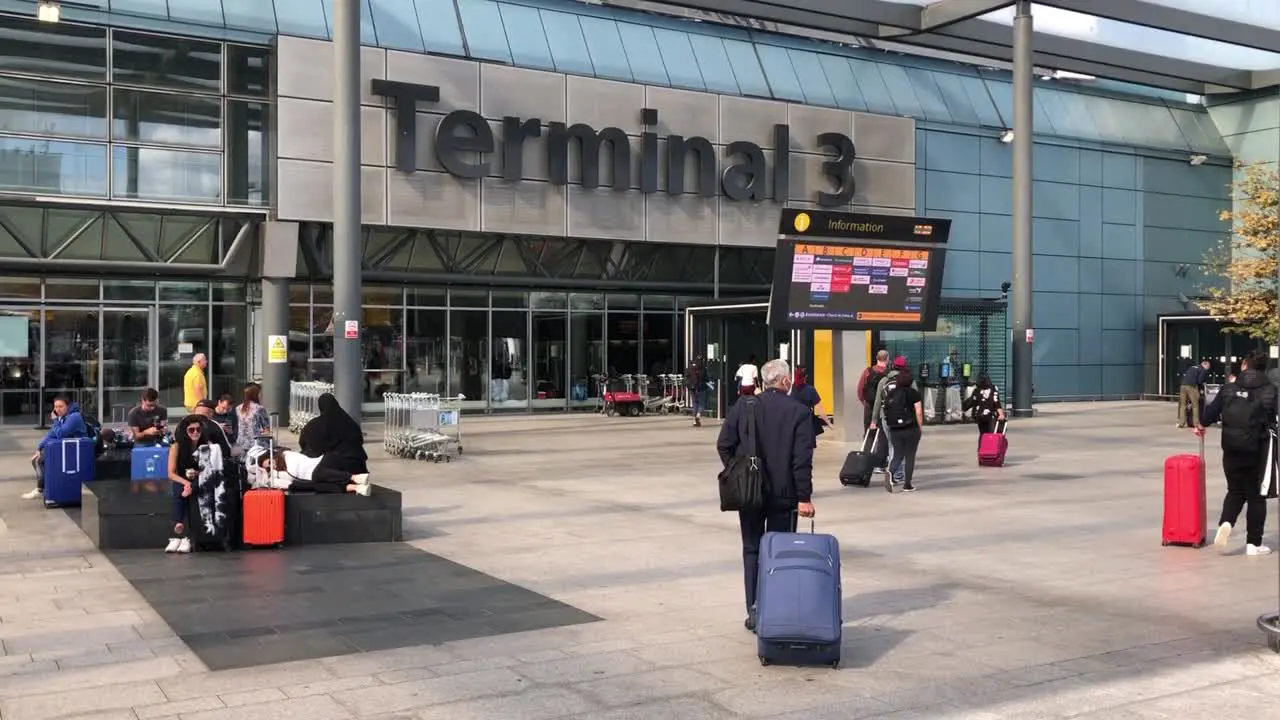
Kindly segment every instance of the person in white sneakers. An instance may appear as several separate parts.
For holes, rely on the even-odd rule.
[[[368,473],[351,473],[338,470],[322,465],[323,458],[313,458],[298,452],[277,450],[273,455],[264,455],[259,460],[259,475],[266,478],[267,487],[295,492],[338,493],[350,493],[366,496],[372,494]]]
[[[1234,380],[1224,385],[1211,403],[1204,409],[1195,433],[1203,438],[1205,426],[1221,421],[1222,462],[1228,488],[1224,501],[1214,545],[1226,546],[1241,511],[1246,508],[1246,554],[1252,556],[1269,554],[1272,550],[1262,543],[1267,510],[1263,482],[1270,479],[1267,459],[1270,442],[1270,431],[1275,422],[1277,410],[1277,391],[1266,375],[1268,359],[1266,354],[1254,350],[1243,359],[1241,371]]]

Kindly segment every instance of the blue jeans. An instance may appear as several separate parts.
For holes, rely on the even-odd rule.
[[[703,392],[701,388],[688,388],[691,407],[694,415],[700,415],[703,409]]]
[[[181,523],[186,525],[189,506],[190,497],[184,497],[182,494],[184,486],[180,483],[175,482],[171,482],[172,488],[172,503],[171,518],[174,524]]]

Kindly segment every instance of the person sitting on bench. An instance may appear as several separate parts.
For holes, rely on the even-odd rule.
[[[369,473],[351,473],[325,466],[322,458],[312,458],[298,452],[278,450],[272,455],[263,455],[259,460],[259,474],[267,476],[269,487],[296,492],[336,493],[349,493],[370,496]]]
[[[319,467],[340,471],[351,475],[368,474],[367,461],[368,457],[364,447],[364,438],[360,425],[343,410],[333,394],[325,393],[318,398],[319,414],[305,425],[299,435],[299,450],[307,457],[320,460]]]

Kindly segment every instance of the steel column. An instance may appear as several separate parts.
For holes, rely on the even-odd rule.
[[[361,189],[360,166],[360,2],[356,0],[333,0],[334,98],[334,149],[333,182],[334,221],[333,240],[334,340],[334,374],[335,394],[342,408],[360,422],[363,381],[361,343],[358,330],[353,338],[348,338],[348,322],[362,322],[362,242],[360,208]]]
[[[282,427],[288,427],[289,422],[290,378],[290,367],[288,363],[270,363],[270,352],[269,337],[274,336],[289,336],[289,278],[264,278],[261,282],[262,304],[261,327],[257,328],[255,345],[264,356],[260,361],[262,377],[262,405],[272,411],[279,413],[279,422]],[[286,340],[286,358],[288,350],[288,340]]]
[[[1030,416],[1032,412],[1032,346],[1027,333],[1032,330],[1033,266],[1033,199],[1032,195],[1033,129],[1033,23],[1030,0],[1018,0],[1014,22],[1013,145],[1013,179],[1012,312],[1013,396],[1015,416]]]

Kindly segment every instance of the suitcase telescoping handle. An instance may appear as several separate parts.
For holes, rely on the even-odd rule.
[[[77,475],[81,472],[80,463],[79,439],[68,439],[61,442],[62,464],[63,472],[73,475]],[[74,448],[72,455],[75,460],[75,470],[70,469],[68,459],[68,447]]]

